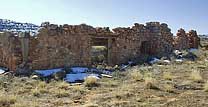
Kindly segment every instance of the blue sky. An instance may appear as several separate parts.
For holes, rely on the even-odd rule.
[[[40,25],[43,21],[50,21],[51,23],[62,24],[78,24],[85,23],[96,27],[99,26],[108,26],[112,28],[123,26],[123,27],[132,26],[135,22],[143,24],[150,21],[156,21],[163,22],[167,23],[174,34],[179,28],[183,28],[186,30],[194,29],[198,31],[199,34],[208,34],[208,0],[0,0],[1,4],[0,9],[0,18],[13,20],[21,22],[29,22]]]

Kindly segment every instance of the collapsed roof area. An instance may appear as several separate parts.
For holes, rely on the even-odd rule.
[[[85,24],[77,25],[63,25],[59,26],[54,24],[47,23],[43,23],[41,28],[36,36],[32,36],[28,33],[20,33],[18,37],[13,34],[8,32],[0,33],[0,66],[7,67],[12,70],[15,70],[19,67],[24,66],[26,63],[30,69],[45,69],[61,67],[68,66],[91,66],[92,62],[91,56],[91,52],[92,46],[105,46],[107,49],[107,64],[112,65],[124,63],[130,60],[134,60],[140,57],[147,55],[162,56],[166,56],[171,53],[175,49],[182,50],[192,48],[198,48],[200,40],[198,36],[196,31],[192,30],[187,33],[182,29],[178,30],[178,34],[174,37],[170,29],[167,24],[156,22],[149,22],[145,25],[136,23],[132,27],[124,28],[119,27],[114,29],[111,31],[108,27],[102,28],[95,28],[91,26]]]

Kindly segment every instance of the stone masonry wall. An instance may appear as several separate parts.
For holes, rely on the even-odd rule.
[[[58,25],[47,23],[41,24],[42,28],[36,36],[25,36],[27,37],[16,36],[11,33],[0,33],[0,66],[8,67],[12,70],[14,70],[21,64],[25,62],[30,65],[31,69],[47,69],[68,66],[89,66],[92,64],[91,57],[91,50],[92,46],[97,45],[103,45],[107,47],[108,51],[108,64],[112,65],[124,63],[130,60],[134,60],[139,57],[142,57],[146,55],[157,56],[166,56],[170,54],[174,49],[179,49],[179,50],[191,48],[198,48],[199,43],[199,39],[195,30],[191,30],[188,34],[182,29],[179,30],[176,37],[173,36],[170,29],[167,24],[156,22],[150,22],[145,25],[136,23],[135,22],[134,26],[126,28],[122,27],[115,28],[111,31],[108,27],[100,28],[102,27],[96,28],[85,24],[77,25],[67,25],[67,24],[58,26]]]
[[[116,45],[118,49],[116,55],[119,63],[121,62],[125,62],[129,60],[132,60],[142,55],[147,54],[151,55],[160,56],[167,54],[169,54],[173,49],[173,35],[167,25],[168,24],[161,24],[158,22],[149,22],[151,23],[147,23],[145,27],[143,24],[134,23],[136,24],[131,28],[117,28],[113,29],[114,32],[119,35],[117,39],[116,40],[117,45]],[[146,46],[142,46],[143,42],[147,42]],[[147,48],[143,54],[142,52],[143,48]]]
[[[18,67],[16,66],[22,63],[22,54],[21,45],[21,41],[19,37],[13,35],[13,34],[6,32],[4,33],[0,33],[0,66],[7,67],[11,69],[9,70],[14,70]]]
[[[46,27],[42,29],[41,29],[39,34],[35,38],[31,38],[30,48],[29,55],[29,62],[30,62],[33,69],[44,69],[51,68],[68,66],[75,65],[80,66],[89,65],[90,61],[90,57],[89,53],[90,49],[90,39],[89,34],[94,32],[94,28],[93,30],[91,26],[84,25],[74,26],[65,25],[61,27],[59,27],[56,25],[48,25],[43,27]]]

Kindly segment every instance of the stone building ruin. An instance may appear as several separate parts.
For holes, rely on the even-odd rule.
[[[149,22],[145,25],[136,23],[131,27],[119,27],[111,30],[107,27],[101,28],[95,28],[91,26],[85,24],[77,25],[67,25],[67,24],[58,26],[58,25],[47,23],[43,23],[41,26],[42,28],[36,36],[32,36],[28,33],[22,33],[18,35],[13,34],[8,32],[0,33],[0,66],[8,67],[11,70],[16,70],[19,65],[26,63],[33,69],[45,69],[61,67],[68,66],[91,66],[92,62],[91,57],[91,50],[92,46],[105,46],[107,49],[107,64],[112,65],[124,63],[131,60],[141,57],[145,55],[161,56],[165,56],[171,53],[175,49],[183,50],[184,49],[194,48],[198,48],[199,42],[199,38],[196,31],[192,30],[188,33],[187,33],[182,29],[179,30],[176,36],[173,36],[170,29],[167,24],[156,22]]]

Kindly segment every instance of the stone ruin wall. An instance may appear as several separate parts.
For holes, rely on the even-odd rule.
[[[66,25],[62,27],[58,27],[57,25],[48,25],[44,27],[46,28],[41,29],[39,34],[35,38],[31,38],[30,48],[29,55],[29,60],[33,69],[43,69],[59,67],[63,67],[66,65],[70,66],[73,64],[79,66],[89,65],[90,61],[90,57],[89,52],[91,47],[90,46],[90,32],[92,33],[94,32],[92,28],[92,27],[84,25],[76,26],[72,26]]]
[[[179,29],[176,35],[176,37],[174,37],[174,42],[173,42],[175,49],[182,50],[192,48],[198,48],[200,44],[200,38],[198,36],[196,31],[194,30],[190,30],[187,34],[184,29],[180,28],[182,29]]]
[[[118,62],[122,62],[123,63],[129,60],[133,60],[138,57],[142,56],[145,54],[153,55],[157,56],[161,56],[169,53],[172,52],[173,48],[173,43],[172,45],[173,39],[173,35],[167,25],[168,24],[161,24],[158,22],[150,22],[145,26],[142,24],[135,23],[135,25],[131,28],[117,28],[112,30],[119,35],[116,42],[118,50],[117,55]],[[147,48],[146,51],[147,52],[142,53],[142,48]],[[147,42],[147,46],[142,46],[143,41],[144,42]]]
[[[18,37],[13,34],[9,33],[10,32],[6,32],[4,33],[0,33],[0,66],[6,67],[11,69],[14,70],[16,69],[17,65],[21,64],[22,62],[22,55],[21,42],[21,38]]]
[[[139,57],[142,57],[147,54],[149,55],[162,56],[167,55],[172,52],[173,49],[179,49],[198,48],[199,40],[196,31],[191,30],[188,34],[182,29],[179,30],[176,37],[173,36],[170,29],[167,24],[161,24],[158,22],[150,22],[145,25],[136,23],[132,27],[124,28],[119,27],[112,30],[112,31],[107,28],[95,28],[91,26],[83,24],[79,25],[63,25],[59,26],[53,24],[45,23],[41,26],[43,27],[36,36],[30,36],[26,38],[29,40],[28,45],[28,55],[27,62],[31,67],[33,69],[45,69],[61,67],[68,66],[89,66],[92,64],[91,57],[91,46],[95,45],[96,41],[102,39],[107,41],[106,45],[108,49],[108,61],[110,65],[120,64]],[[2,33],[0,37],[0,65],[10,68],[11,70],[15,70],[17,66],[23,63],[23,53],[22,47],[22,37],[15,36],[9,33]]]

